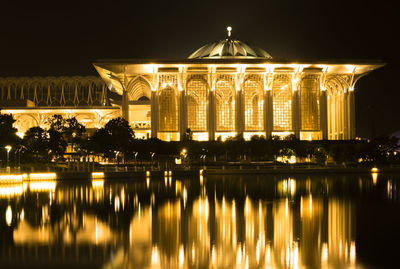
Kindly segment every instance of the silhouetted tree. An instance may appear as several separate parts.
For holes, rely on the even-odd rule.
[[[23,145],[27,148],[23,153],[24,159],[28,161],[39,162],[50,161],[50,156],[48,150],[48,139],[46,130],[45,130],[40,127],[32,127],[26,131],[23,140]]]
[[[116,152],[120,152],[124,154],[124,159],[133,154],[133,149],[132,145],[134,141],[135,137],[134,132],[130,126],[128,121],[120,117],[118,117],[107,122],[105,126],[95,132],[91,139],[91,143],[95,151],[99,153],[104,153],[106,157],[112,158],[116,156]]]
[[[13,123],[15,122],[11,114],[0,114],[0,152],[3,154],[0,154],[0,159],[4,160],[7,158],[5,146],[9,145],[12,146],[12,150],[18,150],[21,143],[21,139],[17,136],[17,129],[13,127]]]
[[[86,130],[85,126],[79,123],[75,117],[70,118],[66,120],[62,129],[63,134],[65,137],[67,142],[71,144],[72,148],[74,151],[78,151],[78,149],[82,149],[82,144],[84,141],[84,135],[86,131]]]
[[[48,125],[49,129],[55,130],[55,131],[59,132],[63,132],[65,127],[66,121],[63,117],[62,115],[55,114],[51,116],[51,117],[47,119],[45,123]]]
[[[103,128],[100,128],[93,134],[89,141],[89,148],[95,152],[104,154],[105,157],[109,158],[113,158],[115,157],[115,153],[113,151],[112,142],[112,138],[110,134]]]

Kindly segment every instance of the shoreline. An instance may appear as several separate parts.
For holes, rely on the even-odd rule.
[[[193,176],[236,175],[257,175],[298,174],[350,174],[357,173],[362,174],[381,173],[400,173],[400,167],[380,167],[377,172],[372,172],[371,168],[363,167],[362,168],[356,167],[344,168],[346,167],[278,167],[258,168],[219,168],[215,169],[211,168],[201,169],[202,168],[190,169],[161,170],[123,171],[101,171],[101,169],[92,171],[51,171],[33,172],[29,174],[42,174],[55,173],[57,181],[91,180],[102,179],[121,180],[125,179],[130,180],[142,180],[148,178],[171,178]],[[8,175],[17,174],[26,174],[22,172],[12,172]]]

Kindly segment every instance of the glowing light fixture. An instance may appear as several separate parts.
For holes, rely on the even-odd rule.
[[[92,181],[92,185],[93,189],[102,189],[104,186],[104,180],[102,179],[93,179]]]
[[[11,226],[12,220],[12,209],[10,205],[9,204],[6,210],[6,216],[5,214],[6,224],[9,226]]]
[[[371,170],[372,173],[378,173],[379,171],[379,169],[377,167],[373,167]]]
[[[378,173],[372,173],[373,184],[376,185],[378,176]]]
[[[152,265],[157,265],[159,261],[158,249],[157,246],[154,246],[152,249]]]
[[[91,174],[91,178],[94,179],[100,179],[104,178],[105,174],[104,176],[104,172],[92,172]]]
[[[10,197],[22,195],[23,191],[23,187],[22,184],[9,184],[5,185],[0,185],[0,197]]]
[[[38,182],[32,182],[29,184],[29,188],[31,192],[45,192],[50,191],[54,192],[56,187],[56,181],[42,181]]]
[[[5,146],[5,148],[7,151],[7,167],[9,164],[9,152],[10,152],[12,148],[10,145],[6,145],[8,146]]]
[[[56,173],[33,173],[29,174],[29,179],[32,180],[53,180],[57,179],[57,177]]]
[[[231,37],[231,34],[232,28],[233,27],[229,26],[227,28],[228,33],[228,37]]]
[[[23,175],[0,175],[0,183],[22,183],[23,177]]]

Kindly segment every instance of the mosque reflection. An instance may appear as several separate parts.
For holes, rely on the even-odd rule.
[[[66,183],[47,181],[0,185],[0,265],[26,264],[35,265],[88,265],[106,268],[329,268],[350,268],[356,266],[355,205],[353,197],[365,192],[371,192],[381,188],[389,199],[397,198],[398,187],[395,180],[385,180],[370,175],[361,177],[305,177],[228,177],[177,179],[166,177],[160,180],[147,178],[139,182],[124,181],[112,182],[102,179],[85,182]]]

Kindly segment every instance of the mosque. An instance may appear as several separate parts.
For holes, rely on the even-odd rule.
[[[21,135],[29,128],[35,126],[45,126],[46,119],[55,114],[76,118],[89,129],[101,128],[108,120],[117,117],[122,117],[129,121],[138,138],[156,137],[162,140],[171,141],[180,140],[185,132],[190,128],[194,140],[213,140],[221,137],[222,140],[241,134],[247,139],[254,135],[262,135],[268,137],[277,135],[282,137],[292,134],[303,140],[343,140],[355,138],[355,108],[354,91],[356,82],[370,72],[385,65],[380,62],[348,61],[292,61],[274,58],[264,50],[235,39],[231,35],[232,28],[228,27],[228,35],[225,39],[205,45],[196,50],[186,59],[155,59],[99,60],[93,64],[100,77],[0,77],[0,113],[12,113],[16,120],[15,126]]]

